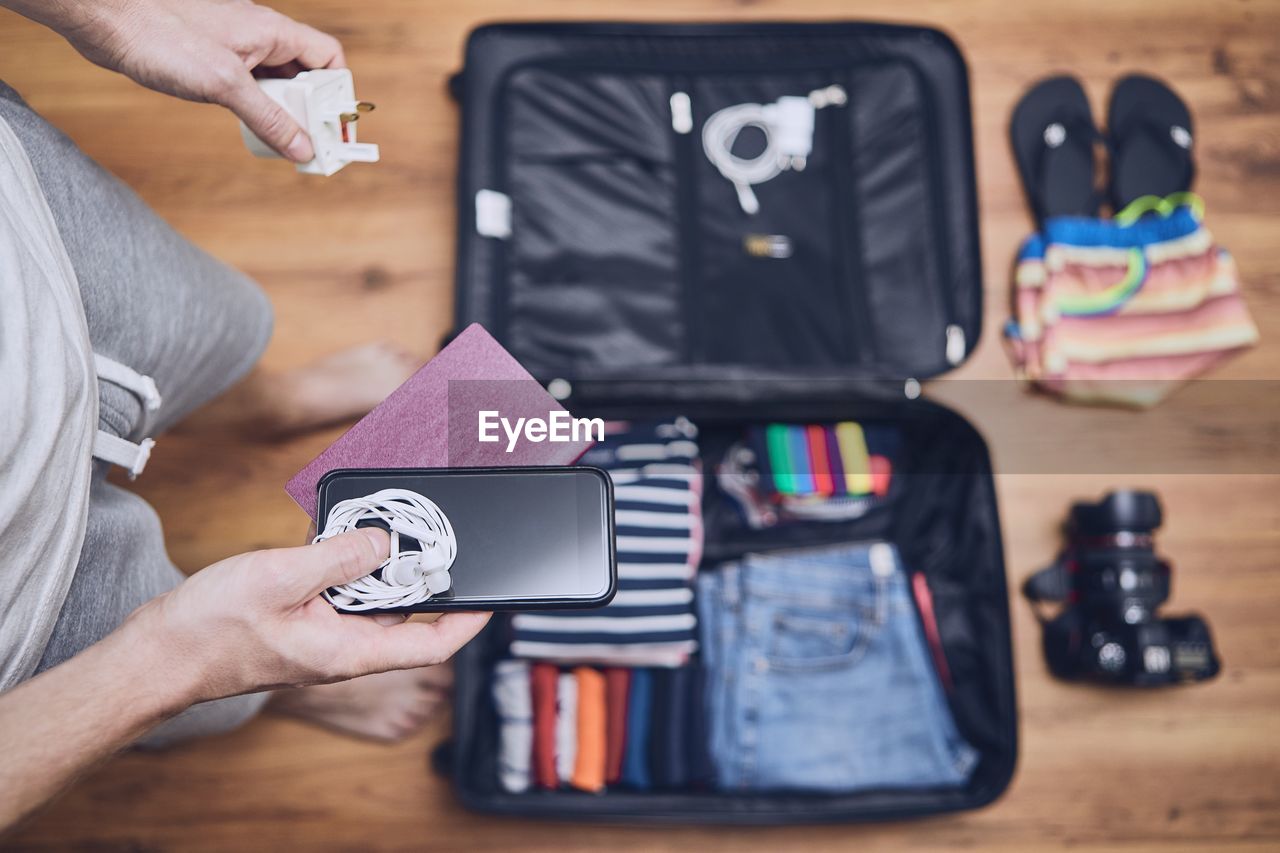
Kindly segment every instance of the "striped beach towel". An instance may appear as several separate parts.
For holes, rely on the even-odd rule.
[[[552,660],[563,663],[593,663],[611,665],[670,667],[683,665],[696,647],[696,622],[692,582],[702,551],[701,495],[702,485],[695,426],[684,419],[654,423],[607,423],[605,439],[582,456],[581,463],[606,469],[614,482],[619,586],[615,599],[603,609],[522,613],[512,617],[512,654],[518,657]]]
[[[1202,207],[1197,197],[1186,193],[1164,199],[1143,197],[1109,221],[1065,216],[1048,220],[1043,231],[1025,241],[1016,265],[1014,315],[1004,331],[1015,366],[1027,381],[1067,400],[1149,406],[1157,403],[1181,383],[1194,378],[1258,341],[1258,333],[1241,296],[1235,262],[1202,224]]]

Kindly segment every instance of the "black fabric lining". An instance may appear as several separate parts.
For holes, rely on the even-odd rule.
[[[564,60],[526,63],[509,70],[494,106],[493,184],[512,197],[516,220],[512,238],[498,243],[489,283],[491,329],[538,378],[573,377],[607,369],[668,368],[676,373],[689,364],[760,365],[801,369],[866,365],[882,376],[923,376],[939,370],[948,326],[958,321],[946,250],[950,240],[939,204],[941,187],[927,81],[916,68],[900,60],[880,59],[783,71],[718,69],[693,76]],[[732,188],[702,154],[699,128],[709,113],[725,105],[755,98],[763,102],[842,80],[860,98],[860,77],[895,68],[907,75],[916,105],[919,132],[896,143],[915,151],[913,171],[898,170],[897,183],[867,181],[882,167],[859,156],[851,105],[817,113],[813,161],[805,173],[787,174],[756,188],[763,211],[739,225]],[[678,85],[692,90],[695,125],[691,134],[668,133],[672,151],[656,156],[607,132],[584,142],[597,123],[529,111],[543,97],[529,92],[566,90],[571,80],[587,92],[630,91],[616,100],[644,106],[630,123],[670,123],[667,102],[634,93],[637,87],[669,95]],[[778,232],[798,242],[807,252],[785,261],[746,258],[740,244],[747,234]],[[902,182],[916,182],[917,206],[895,206],[893,221],[862,220],[859,205],[868,192],[900,193]],[[863,267],[863,244],[909,243],[870,280]],[[538,147],[555,148],[525,126],[534,115],[570,154],[548,159]],[[586,96],[578,108],[614,114],[617,104]],[[597,239],[575,250],[574,244],[584,233]],[[561,227],[553,234],[545,222],[558,217]],[[600,217],[615,217],[602,232]]]

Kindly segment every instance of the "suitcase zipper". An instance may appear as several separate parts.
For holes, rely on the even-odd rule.
[[[862,269],[863,247],[856,198],[856,185],[850,160],[855,152],[851,128],[855,97],[847,71],[841,70],[833,74],[851,100],[845,108],[833,111],[828,120],[827,138],[831,146],[831,159],[835,170],[834,179],[836,187],[845,191],[835,193],[832,241],[833,254],[845,315],[853,322],[854,338],[851,355],[856,362],[864,364],[875,362],[877,355],[874,335],[870,322],[870,305]]]
[[[675,162],[678,257],[678,280],[681,291],[682,307],[685,329],[685,364],[698,364],[704,359],[699,334],[700,326],[697,233],[697,195],[694,141],[695,135],[694,105],[689,92],[691,80],[682,76],[669,77],[673,92],[670,97],[671,117],[671,137]]]
[[[964,329],[959,325],[951,279],[950,248],[950,229],[944,215],[945,206],[941,186],[943,178],[939,169],[940,158],[934,149],[938,139],[936,127],[936,108],[934,92],[921,76],[916,74],[926,107],[924,111],[925,131],[925,141],[928,151],[926,159],[929,176],[931,215],[935,237],[942,243],[944,250],[935,254],[938,260],[938,272],[941,285],[938,289],[946,322],[944,342],[944,358],[950,366],[958,366],[967,354]],[[979,279],[979,293],[983,290]]]

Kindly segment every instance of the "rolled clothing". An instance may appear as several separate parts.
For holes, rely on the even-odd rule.
[[[92,350],[154,379],[164,403],[149,418],[136,394],[109,381],[97,381],[97,428],[129,440],[157,435],[240,380],[259,359],[271,335],[272,317],[269,302],[255,283],[197,248],[157,217],[133,192],[87,157],[73,142],[34,112],[12,89],[0,83],[0,114],[23,146],[50,210],[76,278]],[[144,602],[177,586],[185,577],[168,558],[158,518],[145,499],[105,481],[107,465],[94,461],[91,468],[83,539],[64,594],[41,605],[58,615],[38,657],[35,673],[55,666],[103,638]],[[139,742],[147,747],[236,727],[255,715],[267,694],[251,694],[199,704],[157,727]],[[1,384],[8,402],[10,394],[44,394],[48,389],[30,386],[32,376],[5,376]],[[26,571],[26,566],[0,563],[0,583],[9,584],[8,573]],[[5,624],[36,628],[6,613]]]
[[[705,787],[713,780],[713,774],[707,749],[707,733],[702,688],[701,666],[691,663],[683,667],[654,671],[651,708],[649,760],[653,787],[674,790]]]
[[[689,700],[696,695],[691,668],[689,666],[654,672],[654,688],[652,708],[650,760],[654,787],[661,789],[679,790],[690,786],[692,771],[689,738],[690,711]]]
[[[531,668],[531,690],[533,709],[533,745],[532,756],[534,781],[539,787],[553,790],[559,786],[556,758],[558,671],[554,665],[547,663],[536,663]]]
[[[520,793],[528,790],[531,784],[533,724],[533,710],[529,666],[528,662],[517,660],[503,660],[496,665],[491,689],[499,722],[498,772],[501,785],[507,792]]]
[[[654,671],[646,668],[637,668],[632,671],[628,701],[626,724],[626,736],[621,783],[637,790],[649,790],[652,786],[649,752],[652,714],[652,688]]]
[[[606,685],[606,771],[605,780],[607,784],[613,784],[621,780],[627,733],[626,728],[628,705],[628,695],[632,670],[622,667],[611,667],[604,670]]]
[[[555,750],[558,782],[565,785],[571,784],[575,765],[577,750],[577,678],[572,672],[561,672],[558,677],[557,686],[557,708]]]
[[[607,753],[606,734],[606,693],[604,676],[597,670],[587,667],[578,667],[573,671],[577,682],[578,707],[577,714],[578,739],[572,785],[580,790],[594,793],[604,790],[605,782]]]

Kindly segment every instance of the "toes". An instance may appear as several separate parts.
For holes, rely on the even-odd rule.
[[[443,688],[433,687],[425,687],[418,700],[416,706],[429,708],[432,714],[438,708],[448,703],[451,697],[451,691]]]
[[[412,713],[405,713],[396,717],[392,725],[393,730],[397,733],[397,739],[402,739],[408,737],[422,729],[426,721],[426,717],[421,717]]]
[[[403,739],[408,733],[395,721],[389,719],[375,723],[370,723],[365,731],[369,737],[375,740],[388,743],[392,743]]]

